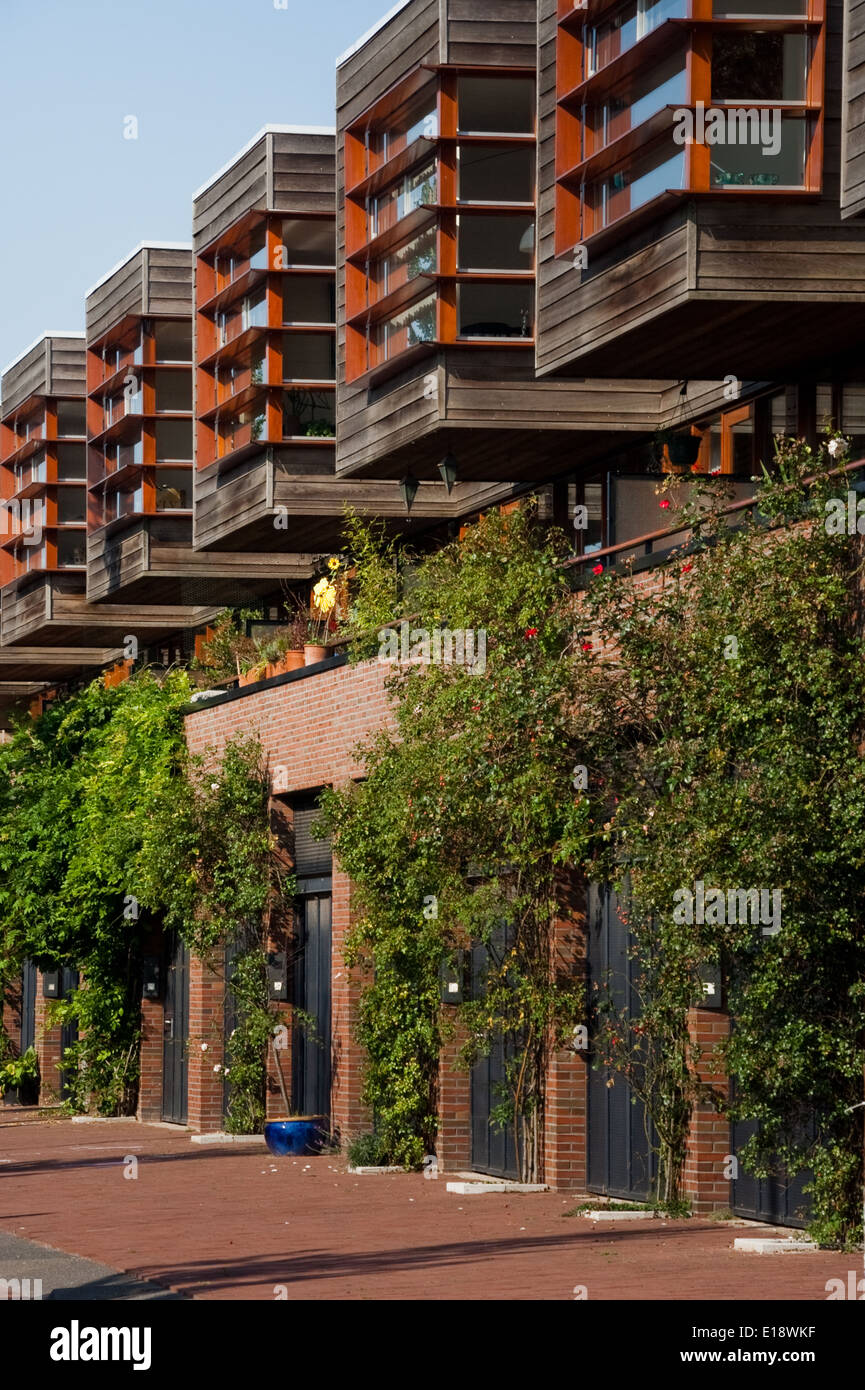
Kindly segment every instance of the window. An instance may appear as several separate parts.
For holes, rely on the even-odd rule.
[[[378,325],[376,329],[376,338],[381,360],[386,360],[412,347],[435,341],[436,331],[436,298],[432,294],[401,313]]]
[[[114,495],[113,517],[118,518],[144,512],[143,485],[139,484],[135,489],[120,489]]]
[[[434,206],[436,202],[437,188],[435,164],[429,164],[410,173],[380,196],[371,200],[371,236],[376,236],[387,230],[422,206]]]
[[[157,320],[155,325],[156,362],[181,362],[190,363],[192,359],[192,320]]]
[[[534,267],[535,237],[534,217],[508,215],[462,214],[458,218],[458,270],[463,271],[532,271]]]
[[[595,217],[595,230],[608,225],[669,189],[684,187],[685,161],[684,148],[671,154],[669,146],[663,145],[626,169],[621,170],[591,186],[588,192],[589,205],[593,208]]]
[[[335,379],[335,336],[330,333],[297,333],[283,335],[283,379],[287,381],[329,381]]]
[[[459,198],[460,202],[505,203],[533,203],[534,196],[535,148],[526,146],[484,145],[462,145],[458,147]]]
[[[378,157],[378,163],[384,163],[422,138],[432,142],[438,137],[438,122],[435,93],[426,92],[407,107],[401,115],[395,115],[386,129],[373,133],[372,145]]]
[[[263,289],[253,295],[243,298],[241,309],[241,332],[253,327],[267,326],[267,315],[266,294]]]
[[[191,498],[192,476],[190,470],[172,469],[158,469],[156,473],[156,511],[183,510],[192,508]]]
[[[156,461],[192,460],[192,421],[171,421],[157,421],[155,426],[156,444]]]
[[[59,567],[83,567],[86,563],[86,537],[84,533],[70,532],[60,532],[57,537],[57,562]]]
[[[283,323],[323,323],[330,324],[335,322],[335,284],[331,278],[323,276],[299,276],[293,275],[283,280]]]
[[[750,33],[714,34],[712,46],[712,99],[716,102],[739,101],[773,101],[782,102],[805,101],[807,94],[808,39],[804,33]]]
[[[721,18],[747,16],[752,17],[806,17],[808,12],[808,0],[715,0],[713,7],[713,17]]]
[[[458,129],[460,133],[485,134],[533,134],[535,129],[535,81],[531,78],[491,77],[462,75],[458,80]]]
[[[381,298],[422,275],[435,273],[437,264],[437,228],[431,227],[372,266],[370,279],[377,285],[377,297]]]
[[[106,463],[113,459],[115,470],[130,466],[143,464],[143,442],[140,435],[135,439],[122,443],[115,444],[113,451],[109,448],[106,452]]]
[[[533,335],[534,284],[511,284],[463,283],[458,285],[458,333],[462,337],[499,338],[527,338]]]
[[[334,266],[336,261],[335,230],[333,221],[314,219],[284,219],[282,223],[282,242],[285,249],[285,264],[291,266]]]
[[[331,437],[335,431],[335,392],[313,391],[300,389],[283,392],[283,437]]]
[[[76,488],[64,488],[58,490],[57,515],[59,524],[81,523],[86,521],[86,503],[84,489]]]
[[[156,373],[156,412],[192,411],[192,380],[190,371],[177,370],[173,371],[161,371]]]
[[[58,400],[56,404],[57,418],[57,430],[58,436],[84,437],[86,433],[85,404],[84,400]]]
[[[654,65],[651,71],[637,76],[630,90],[610,97],[591,111],[590,118],[595,148],[603,147],[643,122],[667,105],[681,105],[687,103],[688,89],[684,53],[677,53]]]
[[[731,141],[725,139],[710,147],[710,181],[712,187],[804,187],[807,146],[806,119],[797,116],[783,117],[775,110],[758,113],[756,108],[737,112],[735,130],[731,117],[723,134],[736,137]]]
[[[636,3],[626,4],[606,21],[590,30],[587,58],[588,68],[587,76],[591,75],[613,61],[665,21],[672,18],[685,17],[689,0],[636,0]]]

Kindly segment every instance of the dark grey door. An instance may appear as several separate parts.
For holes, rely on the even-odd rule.
[[[298,899],[298,940],[293,962],[292,1000],[306,1017],[295,1026],[292,1042],[292,1075],[293,1109],[296,1114],[330,1117],[331,1107],[331,892],[307,892]]]
[[[76,1022],[72,1021],[61,1026],[60,1045],[61,1050],[60,1089],[61,1100],[67,1099],[71,1093],[69,1084],[70,1076],[62,1065],[62,1061],[68,1048],[78,1041],[79,1034]],[[65,999],[78,988],[80,980],[79,971],[65,966],[61,973],[61,997]]]
[[[511,1115],[504,1126],[493,1122],[493,1111],[508,1103],[507,1067],[517,1052],[513,1040],[498,1039],[492,1045],[488,1054],[478,1059],[471,1069],[471,1166],[472,1170],[519,1181],[524,1139],[521,1125],[517,1128]],[[471,987],[472,998],[483,997],[489,965],[500,966],[512,942],[512,929],[504,924],[493,933],[489,946],[477,943],[472,950]],[[518,1142],[520,1163],[517,1155]]]
[[[791,1179],[781,1174],[763,1179],[746,1172],[739,1159],[738,1175],[732,1182],[732,1207],[736,1215],[769,1223],[802,1228],[807,1225],[811,1208],[811,1198],[803,1190],[813,1176],[807,1169]],[[738,1121],[731,1126],[731,1155],[738,1157],[745,1145],[757,1130],[757,1121]]]
[[[189,954],[179,935],[171,933],[166,943],[166,983],[163,1019],[164,1036],[163,1043],[163,1088],[162,1119],[167,1122],[185,1123],[187,1119],[189,988]]]
[[[636,1099],[624,1078],[612,1068],[592,1066],[589,1073],[588,1102],[588,1160],[587,1187],[594,1192],[623,1199],[646,1200],[650,1195],[656,1169],[656,1138],[643,1104]],[[618,896],[611,887],[591,884],[588,891],[589,941],[588,945],[589,999],[596,995],[595,985],[611,999],[614,1009],[633,1023],[639,1015],[640,1003],[636,988],[639,966],[634,957],[634,938],[620,916]]]
[[[22,975],[21,1020],[20,1050],[22,1054],[35,1044],[35,1016],[37,969],[34,962],[29,960],[24,963]]]

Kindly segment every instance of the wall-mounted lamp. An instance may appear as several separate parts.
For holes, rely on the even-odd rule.
[[[399,484],[406,510],[407,515],[410,514],[411,508],[417,493],[419,486],[419,481],[409,473],[401,480]]]
[[[458,470],[457,461],[452,453],[448,453],[444,459],[438,465],[438,470],[450,496],[454,485],[458,477]]]

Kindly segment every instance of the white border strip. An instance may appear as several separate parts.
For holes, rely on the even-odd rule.
[[[45,330],[34,339],[32,343],[0,370],[0,376],[4,375],[27,356],[30,352],[46,339],[50,338],[85,339],[87,334],[83,331],[53,330]]]
[[[129,253],[119,261],[96,282],[85,291],[85,299],[106,282],[119,270],[135,257],[138,253],[145,249],[192,251],[192,243],[183,243],[156,241],[142,241]]]
[[[412,0],[400,0],[397,4],[347,50],[335,60],[337,69],[358,52],[402,10],[414,1]]]
[[[292,134],[330,136],[336,137],[336,127],[299,126],[278,124],[265,126],[260,130],[225,164],[192,194],[193,202],[198,198],[223,176],[261,140],[268,134]]]

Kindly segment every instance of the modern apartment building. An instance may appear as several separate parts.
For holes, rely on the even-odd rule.
[[[81,343],[55,334],[3,377],[2,497],[43,499],[46,541],[41,561],[27,556],[18,533],[0,551],[0,698],[23,697],[63,676],[48,627],[12,627],[17,593],[50,592],[91,615],[79,631],[91,661],[108,633],[91,616],[127,602],[160,634],[194,632],[220,604],[278,603],[286,584],[303,589],[338,542],[346,502],[431,545],[479,511],[540,489],[548,518],[570,528],[576,505],[588,508],[588,527],[574,534],[578,561],[611,564],[630,554],[647,568],[685,534],[661,523],[655,488],[673,453],[697,472],[726,474],[740,500],[778,432],[813,436],[831,418],[865,454],[865,370],[858,330],[865,305],[865,184],[856,11],[844,32],[840,0],[498,0],[405,0],[337,62],[334,130],[268,125],[193,197],[192,248],[144,244],[87,295],[87,571],[81,569],[82,467],[83,440],[59,403],[82,399]],[[234,733],[254,729],[281,778],[273,803],[284,819],[300,884],[296,936],[310,963],[295,1003],[316,1020],[339,1067],[310,1060],[296,1031],[288,1055],[297,1107],[328,1115],[343,1136],[370,1125],[361,1102],[362,1059],[352,1030],[356,996],[340,950],[351,918],[351,885],[308,828],[321,787],[362,775],[351,754],[359,738],[389,720],[380,666],[350,667],[339,653],[321,664],[204,699],[186,718],[190,747],[220,749]],[[189,988],[145,1003],[141,1116],[218,1129],[224,1117],[222,979],[182,954],[171,958]],[[619,1196],[645,1195],[649,1159],[623,1087],[612,1100],[598,1090],[584,1057],[566,1050],[552,1059],[544,1140],[545,1180]],[[440,1163],[512,1176],[510,1158],[489,1139],[490,1075],[460,1073],[453,1050],[441,1057]],[[777,1218],[772,1196],[731,1186],[708,1157],[731,1143],[726,1121],[702,1109],[695,1122],[687,1181],[694,1204]],[[569,921],[588,972],[628,952],[613,907],[572,884]],[[694,1009],[694,1032],[711,1044],[728,1026],[722,1011]],[[207,1039],[179,1069],[176,1042]]]

